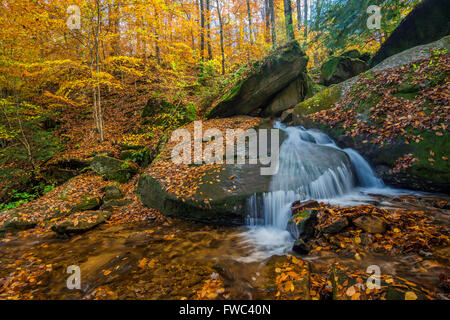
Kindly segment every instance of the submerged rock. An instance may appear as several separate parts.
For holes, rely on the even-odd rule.
[[[343,218],[338,219],[331,223],[321,228],[321,232],[325,233],[326,234],[336,234],[340,232],[349,225],[348,219],[345,217],[341,217]]]
[[[448,266],[449,264],[450,266],[450,247],[444,247],[446,248],[439,249],[434,251],[433,254],[436,259],[437,260],[442,263]]]
[[[362,229],[366,232],[374,234],[381,234],[385,232],[387,228],[388,225],[384,219],[374,216],[362,216],[353,220],[353,224]]]
[[[105,222],[112,215],[108,212],[102,211],[97,212],[87,212],[77,217],[75,221],[66,221],[56,224],[51,227],[52,231],[53,231],[59,235],[64,235],[69,236],[71,235],[84,233],[92,229]]]
[[[7,220],[6,220],[0,228],[0,236],[2,236],[7,233],[17,233],[17,232],[26,230],[34,228],[37,226],[37,222],[29,219],[22,218],[18,216],[14,216]]]

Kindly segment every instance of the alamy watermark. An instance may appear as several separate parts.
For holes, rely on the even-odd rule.
[[[81,29],[81,11],[79,7],[75,5],[72,5],[68,7],[66,12],[70,15],[67,20],[67,27],[72,31]]]
[[[71,275],[67,278],[66,285],[69,290],[80,290],[81,288],[81,271],[79,266],[75,265],[72,265],[67,268],[67,273]]]
[[[372,5],[367,8],[367,14],[371,15],[367,18],[367,28],[370,30],[381,30],[381,21],[382,17],[381,13],[381,9],[380,7],[375,5]]]
[[[180,141],[172,150],[172,162],[176,164],[194,164],[198,165],[203,164],[246,164],[266,166],[260,169],[261,175],[277,175],[279,167],[279,129],[250,129],[246,131],[239,129],[227,129],[225,135],[218,129],[209,129],[203,134],[203,125],[201,121],[194,121],[194,135],[193,140],[189,130],[185,129],[178,129],[173,132],[171,137],[171,141]],[[209,143],[204,149],[203,146],[204,142]],[[270,143],[269,140],[269,132],[270,134]]]

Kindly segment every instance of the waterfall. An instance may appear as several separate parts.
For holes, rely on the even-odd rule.
[[[341,150],[328,135],[316,130],[309,130],[299,127],[286,127],[278,122],[275,127],[283,131],[287,136],[280,149],[279,170],[278,174],[273,177],[270,188],[270,192],[263,194],[255,194],[248,201],[247,207],[248,217],[247,221],[249,226],[266,226],[285,230],[291,215],[291,204],[297,200],[322,199],[329,199],[339,197],[354,191],[359,186],[369,188],[379,188],[383,187],[382,181],[376,177],[371,167],[361,155],[352,149]]]

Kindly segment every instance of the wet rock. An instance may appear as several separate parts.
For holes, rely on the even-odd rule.
[[[309,250],[305,242],[301,239],[297,239],[295,242],[293,247],[292,250],[297,253],[301,255],[307,255],[309,252]]]
[[[280,121],[285,124],[288,124],[292,122],[293,120],[293,115],[294,109],[292,108],[293,109],[289,109],[283,112],[280,118]]]
[[[124,195],[118,184],[114,183],[105,187],[105,194],[103,198],[103,201],[106,202],[111,200],[115,200],[124,198]]]
[[[5,221],[1,227],[0,228],[0,236],[1,236],[7,233],[14,233],[30,229],[35,228],[37,224],[35,221],[29,219],[25,219],[18,216],[15,216]]]
[[[147,243],[151,240],[152,236],[150,232],[146,231],[141,231],[143,232],[134,232],[130,235],[127,238],[125,244],[128,245],[139,245]]]
[[[87,212],[77,217],[76,221],[66,221],[56,224],[51,227],[52,231],[53,231],[59,235],[64,235],[68,236],[77,234],[81,234],[93,229],[99,225],[105,222],[112,215],[108,212],[102,211],[100,212]]]
[[[131,179],[138,171],[136,165],[129,161],[123,161],[113,158],[106,156],[101,155],[97,155],[94,159],[91,164],[91,169],[97,173],[102,175],[105,180],[112,180],[116,181],[120,183],[125,183]]]
[[[124,207],[132,203],[132,201],[127,199],[114,199],[104,202],[105,203],[101,206],[101,210],[105,210],[107,211],[115,209],[113,208]]]
[[[353,220],[353,224],[362,229],[366,232],[374,234],[380,233],[380,234],[385,232],[388,226],[385,220],[381,218],[374,216],[362,216]]]
[[[319,207],[319,203],[317,201],[313,200],[310,200],[306,201],[298,201],[294,203],[293,204],[291,208],[292,214],[294,215],[305,210],[306,209],[317,208]]]
[[[330,234],[336,234],[340,232],[349,225],[348,219],[345,217],[343,217],[321,228],[321,230],[323,233]]]
[[[316,228],[318,221],[318,215],[319,211],[311,209],[309,210],[305,210],[297,214],[289,221],[288,226],[288,230],[295,239],[300,239],[307,242],[314,237]]]
[[[426,294],[417,284],[389,275],[381,275],[380,280],[380,286],[379,290],[368,290],[368,283],[376,284],[372,279],[368,279],[371,275],[363,270],[357,270],[338,264],[334,264],[330,269],[329,276],[329,280],[332,284],[334,300],[349,300],[378,299],[383,298],[387,300],[420,300],[433,299],[433,297]]]

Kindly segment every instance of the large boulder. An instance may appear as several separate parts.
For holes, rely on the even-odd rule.
[[[312,96],[312,90],[313,83],[309,76],[303,73],[286,88],[277,94],[267,108],[265,108],[262,114],[264,116],[278,116],[284,111],[294,107],[296,105],[301,101]]]
[[[165,215],[188,220],[228,226],[239,225],[245,224],[247,213],[246,208],[248,199],[255,194],[261,194],[269,191],[271,176],[261,176],[259,171],[260,167],[256,165],[226,165],[224,170],[218,173],[214,170],[207,172],[203,183],[192,198],[185,198],[177,196],[167,191],[160,181],[149,175],[142,175],[139,180],[137,192],[142,202],[148,207],[156,209]],[[219,179],[216,178],[219,173]]]
[[[344,81],[360,74],[368,70],[369,68],[367,64],[363,61],[359,59],[360,55],[357,51],[353,51],[357,53],[358,57],[354,58],[356,55],[349,52],[347,54],[352,56],[334,56],[329,59],[322,65],[321,70],[321,83],[327,86],[340,83]]]
[[[300,48],[298,42],[293,41],[278,50],[270,56],[254,65],[250,75],[240,81],[220,99],[222,100],[212,108],[207,115],[208,119],[215,118],[221,118],[239,115],[248,115],[253,114],[258,111],[262,111],[279,92],[286,88],[298,79],[302,74],[306,74],[306,67],[308,62],[308,58]]]
[[[91,169],[95,172],[103,176],[105,180],[112,180],[116,181],[120,183],[125,183],[131,179],[137,172],[137,168],[135,164],[129,161],[123,161],[110,157],[101,155],[97,155],[93,160],[91,164]]]
[[[382,61],[391,56],[413,47],[429,43],[437,40],[450,34],[450,2],[447,0],[424,0],[415,7],[383,44],[371,61],[371,66],[375,66]]]

